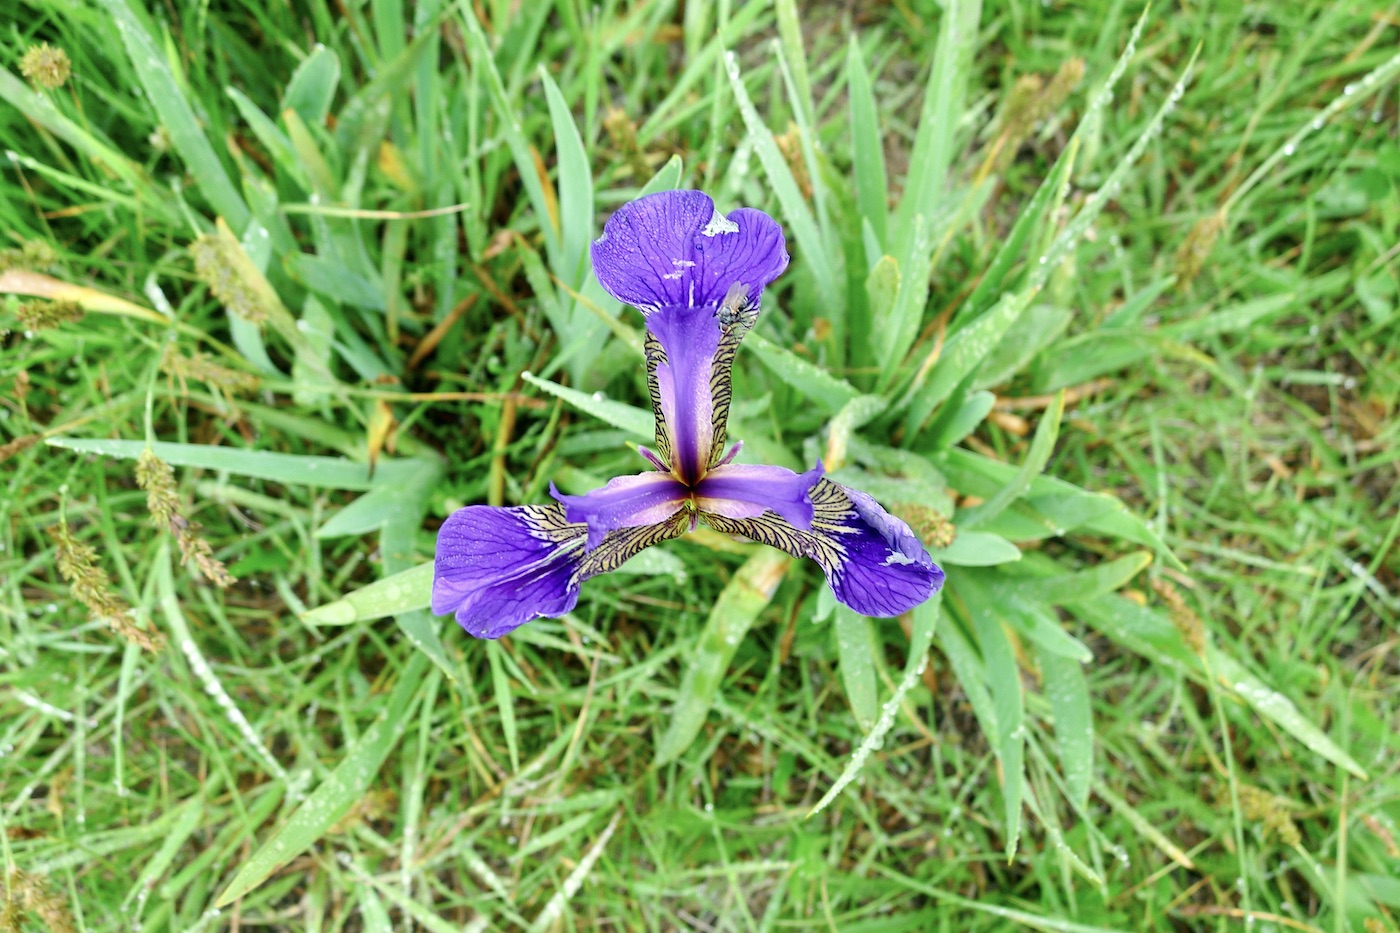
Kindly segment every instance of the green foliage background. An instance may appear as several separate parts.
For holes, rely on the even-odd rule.
[[[1396,730],[1397,334],[1397,18],[1381,3],[1193,4],[1145,12],[1125,2],[909,1],[866,9],[816,2],[211,4],[0,2],[0,511],[0,846],[8,929],[1006,929],[1400,929]],[[610,210],[643,191],[692,186],[780,218],[794,256],[738,362],[732,430],[756,459],[798,467],[816,459],[912,521],[949,574],[945,594],[899,621],[863,619],[831,604],[815,568],[710,533],[680,539],[588,584],[577,612],[481,643],[425,612],[434,527],[461,504],[540,501],[551,478],[574,493],[639,464],[630,444],[650,436],[636,318],[599,289],[585,248]],[[219,590],[151,520],[132,465],[148,449],[175,468],[182,511],[239,581]],[[90,545],[136,630],[166,641],[150,652],[90,617],[58,570],[54,528]],[[41,41],[66,51],[73,75],[56,90],[26,80],[23,55]],[[82,319],[36,330],[34,296],[77,301]]]

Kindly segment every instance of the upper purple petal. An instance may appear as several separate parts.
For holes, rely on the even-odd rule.
[[[528,506],[509,508],[470,505],[451,514],[438,533],[431,606],[435,614],[455,613],[457,621],[473,636],[495,639],[538,617],[556,617],[571,611],[578,601],[579,591],[576,569],[584,550],[584,527],[568,524],[559,506]]]
[[[622,205],[608,220],[602,236],[592,244],[591,254],[597,279],[614,298],[650,312],[668,305],[700,306],[719,303],[734,283],[746,284],[754,301],[761,290],[786,269],[788,258],[781,227],[770,217],[757,209],[738,209],[726,217],[716,211],[712,200],[701,191],[661,191]]]
[[[693,482],[708,463],[713,443],[713,411],[712,374],[721,335],[720,324],[712,308],[669,305],[648,316],[647,327],[659,343],[666,360],[655,364],[656,388],[659,406],[658,424],[665,425],[673,470],[686,481]]]
[[[710,469],[696,488],[697,505],[701,511],[734,519],[748,519],[760,517],[765,511],[772,511],[801,531],[810,531],[813,515],[813,508],[809,492],[825,471],[819,462],[815,468],[801,474],[776,466],[739,464],[728,464]]]
[[[689,491],[668,473],[652,472],[614,478],[601,488],[582,495],[563,495],[551,483],[551,495],[563,505],[568,522],[586,524],[588,529],[586,547],[590,550],[598,546],[608,533],[617,529],[661,524],[683,507]]]

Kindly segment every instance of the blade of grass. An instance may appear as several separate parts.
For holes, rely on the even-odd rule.
[[[100,0],[116,27],[147,97],[169,135],[171,144],[180,156],[212,208],[228,222],[235,232],[242,232],[250,217],[246,204],[206,137],[166,59],[155,42],[125,0]]]
[[[274,872],[313,845],[365,795],[382,765],[403,734],[400,726],[409,720],[412,704],[423,685],[428,663],[427,655],[415,651],[410,657],[387,700],[380,709],[372,725],[364,731],[329,777],[320,784],[284,825],[247,858],[234,878],[217,897],[215,906],[223,907],[241,898],[266,881]]]
[[[846,766],[831,787],[807,813],[805,818],[810,818],[825,809],[857,776],[870,755],[882,747],[885,737],[893,726],[899,710],[909,692],[919,682],[928,663],[929,651],[940,612],[941,598],[937,595],[912,610],[912,625],[908,658],[900,681],[890,699],[882,706],[879,718],[849,759]]]
[[[689,657],[668,727],[658,740],[654,762],[659,766],[674,761],[688,748],[700,731],[735,652],[754,621],[767,605],[793,561],[789,556],[778,551],[766,548],[755,552],[736,573],[718,597],[695,646]]]

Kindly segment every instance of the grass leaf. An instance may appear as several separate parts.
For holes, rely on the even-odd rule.
[[[729,582],[716,600],[697,642],[687,659],[682,681],[668,726],[657,742],[655,761],[658,766],[674,761],[688,748],[700,731],[735,652],[754,621],[767,605],[792,562],[792,558],[776,550],[764,548],[754,552]]]
[[[225,906],[244,896],[263,883],[278,869],[316,843],[370,788],[381,766],[404,733],[400,726],[409,720],[412,702],[422,686],[428,660],[425,655],[416,652],[409,659],[386,702],[379,710],[372,725],[363,732],[328,778],[323,781],[280,828],[243,862],[242,867],[216,900],[216,906]]]

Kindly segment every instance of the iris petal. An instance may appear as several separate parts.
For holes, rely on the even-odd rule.
[[[586,524],[568,522],[564,505],[553,504],[545,506],[494,507],[470,506],[453,513],[439,530],[431,608],[438,615],[453,613],[466,632],[480,638],[496,639],[539,617],[558,617],[572,610],[578,603],[580,584],[589,577],[614,570],[649,545],[686,533],[690,519],[683,511],[653,525],[620,528],[606,534],[596,547],[585,549]]]
[[[771,511],[798,530],[807,531],[811,529],[814,511],[809,492],[822,477],[824,470],[819,462],[813,470],[799,474],[785,468],[765,465],[729,464],[711,469],[695,487],[696,503],[701,512],[732,519],[753,519]]]
[[[599,545],[606,534],[617,529],[651,525],[665,521],[681,509],[689,491],[668,473],[654,471],[635,475],[616,477],[601,488],[582,495],[563,495],[551,485],[551,495],[564,506],[566,518],[570,523],[584,523],[587,527],[587,548],[591,550]]]
[[[744,283],[753,297],[785,270],[789,259],[780,225],[762,211],[747,208],[736,210],[726,217],[716,211],[712,200],[701,191],[662,191],[622,205],[607,221],[603,234],[591,247],[594,270],[601,284],[616,299],[650,312],[668,305],[702,306],[719,304],[734,283]]]
[[[438,615],[453,613],[463,628],[476,637],[497,638],[538,617],[555,617],[571,611],[578,601],[577,566],[584,549],[585,525],[568,523],[561,505],[504,508],[469,506],[451,514],[438,533],[431,609]]]
[[[678,477],[692,483],[710,462],[714,444],[713,418],[715,407],[713,380],[716,353],[721,343],[721,326],[714,309],[669,305],[648,317],[647,363],[656,427],[657,446]]]
[[[811,558],[821,566],[837,599],[861,615],[880,617],[896,616],[924,601],[943,586],[944,575],[906,523],[890,515],[865,493],[821,479],[810,490],[813,513],[810,530],[801,530],[772,510],[754,518],[732,518],[702,511],[702,518],[717,531],[745,536],[797,556]]]

